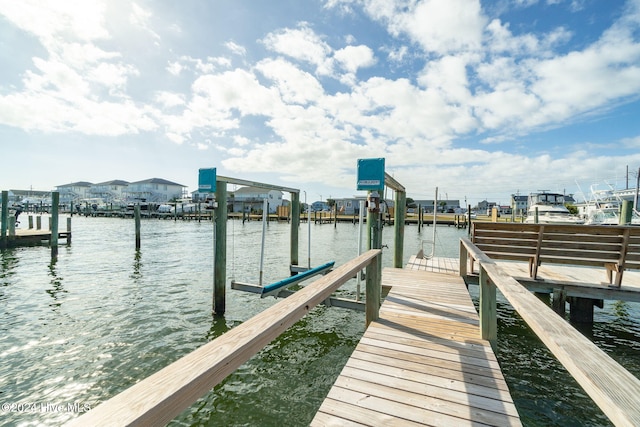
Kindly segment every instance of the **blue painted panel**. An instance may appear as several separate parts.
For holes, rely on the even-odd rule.
[[[385,158],[373,158],[371,159],[358,159],[357,166],[357,190],[379,190],[384,188],[385,172]]]
[[[216,192],[216,168],[208,168],[206,169],[199,169],[198,190],[202,192]]]

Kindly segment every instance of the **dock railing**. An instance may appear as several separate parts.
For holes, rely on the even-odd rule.
[[[480,250],[467,238],[460,238],[460,275],[464,277],[467,273],[469,253],[479,264],[479,310],[481,334],[483,339],[489,340],[495,352],[497,340],[497,330],[496,289],[498,289],[538,337],[612,422],[615,426],[640,426],[640,380],[625,369],[592,342],[573,327],[515,279],[507,274],[491,259]]]
[[[204,395],[279,335],[304,316],[314,307],[324,301],[336,290],[366,267],[368,281],[377,281],[376,289],[380,287],[380,278],[377,274],[381,249],[372,249],[341,266],[250,319],[190,353],[70,422],[69,426],[154,426],[166,424]],[[380,302],[380,292],[369,294],[368,288],[367,297],[367,321],[377,319]]]

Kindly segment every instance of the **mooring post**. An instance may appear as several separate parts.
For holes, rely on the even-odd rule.
[[[366,327],[373,321],[379,319],[379,311],[381,299],[380,261],[381,253],[376,256],[366,268],[366,293],[365,297],[366,309]]]
[[[58,217],[59,209],[59,192],[52,192],[52,196],[51,217],[50,221],[51,237],[51,250],[52,258],[56,258],[58,253],[58,225],[59,215]]]
[[[461,239],[459,245],[459,275],[464,278],[466,278],[467,274],[468,262],[468,252],[466,247],[463,243]]]
[[[40,230],[42,225],[41,215],[38,215],[36,218],[36,230]]]
[[[4,190],[2,192],[2,210],[1,214],[0,235],[0,247],[2,248],[6,247],[6,237],[8,221],[8,191]]]
[[[29,215],[28,218],[28,229],[33,229],[33,215]]]
[[[555,312],[561,316],[565,318],[566,310],[566,300],[567,298],[565,289],[554,289],[553,292],[552,307]]]
[[[213,302],[213,313],[219,315],[224,314],[225,310],[226,280],[226,257],[227,213],[227,183],[223,181],[216,181],[216,196],[217,208],[214,209],[215,215],[215,221],[214,228],[215,232],[214,247],[214,279]]]
[[[395,196],[394,225],[394,230],[395,234],[394,239],[394,268],[403,268],[403,257],[404,237],[405,221],[406,199],[406,193],[403,191],[397,191],[396,189]]]
[[[290,266],[299,265],[299,236],[300,214],[300,194],[297,192],[291,192],[291,222],[290,245]]]
[[[479,273],[479,307],[481,338],[489,341],[494,352],[497,354],[497,315],[496,286],[490,280],[486,271],[480,262]]]
[[[135,247],[138,251],[141,247],[141,240],[140,233],[141,229],[140,212],[140,205],[136,204],[134,207],[135,230]]]
[[[67,244],[69,245],[71,242],[71,217],[68,217],[67,220]]]
[[[628,200],[624,200],[622,203],[621,209],[621,213],[619,219],[619,225],[627,225],[631,223],[632,218],[633,206],[633,202]]]

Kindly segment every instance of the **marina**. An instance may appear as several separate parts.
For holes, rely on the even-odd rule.
[[[78,401],[92,406],[143,378],[182,355],[277,302],[274,298],[261,299],[252,294],[229,290],[226,316],[211,319],[211,258],[197,255],[211,250],[211,223],[176,222],[142,223],[142,250],[135,252],[133,223],[113,218],[74,218],[74,238],[72,246],[62,247],[55,265],[44,246],[2,252],[4,285],[7,316],[3,321],[10,334],[5,337],[3,359],[20,374],[2,373],[3,379],[11,378],[19,387],[4,383],[2,389],[7,400],[41,399]],[[265,419],[267,424],[305,425],[311,422],[364,331],[364,313],[330,307],[318,307],[210,392],[195,406],[173,420],[172,425],[202,424],[256,425],[258,419]],[[582,425],[609,425],[608,421],[580,391],[559,365],[525,334],[509,304],[498,296],[498,359],[524,425],[542,416],[548,425],[566,425],[579,420]],[[637,343],[640,339],[629,340],[628,333],[640,335],[636,302],[605,301],[604,309],[596,309],[591,338],[621,360],[636,376],[640,370]],[[229,221],[230,275],[238,280],[256,281],[259,250],[254,241],[261,232],[260,222]],[[328,248],[339,265],[357,253],[354,225],[340,222],[337,228],[312,224],[314,265],[330,261],[321,248]],[[438,226],[438,253],[453,260],[458,257],[458,241],[467,231]],[[41,424],[58,424],[79,414],[2,414],[12,420],[39,419]],[[267,254],[271,268],[265,272],[265,281],[276,281],[288,274],[285,260],[277,261],[279,254]],[[289,224],[271,223],[267,235],[267,245],[281,245],[288,237]],[[405,242],[406,251],[417,254],[424,238],[410,225]],[[355,284],[348,284],[337,293],[344,298],[354,298]],[[49,353],[47,368],[34,361],[43,357],[41,351]],[[383,250],[383,265],[390,266],[390,251]],[[254,270],[253,277],[239,276],[239,270]],[[468,288],[477,305],[477,285]],[[110,262],[105,263],[91,255],[98,251]],[[292,403],[301,414],[290,419]],[[562,384],[556,392],[548,388],[551,383]],[[523,363],[536,365],[535,371],[524,369]],[[307,243],[305,233],[301,233],[301,248]],[[388,232],[382,243],[392,245]],[[84,355],[87,344],[96,350]],[[24,315],[41,311],[35,319]],[[412,256],[407,254],[404,264],[410,264]],[[11,307],[22,307],[22,316]],[[45,327],[33,328],[43,319]],[[23,289],[16,288],[18,282],[28,286]],[[24,312],[28,300],[33,308]],[[173,349],[169,354],[162,349],[167,346]],[[624,282],[634,277],[629,271]],[[272,386],[283,393],[274,395]],[[265,403],[256,408],[256,399]],[[111,297],[103,298],[107,288]],[[102,311],[110,316],[95,316]]]

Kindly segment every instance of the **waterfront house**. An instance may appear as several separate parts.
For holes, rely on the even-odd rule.
[[[322,201],[316,201],[311,204],[311,209],[313,212],[322,211],[329,211],[330,207],[326,202]]]
[[[345,198],[335,199],[336,206],[338,214],[343,215],[355,215],[359,214],[359,205],[360,201],[366,201],[366,197],[362,196],[355,196],[350,198]]]
[[[182,198],[184,190],[186,186],[163,179],[159,178],[152,178],[145,180],[129,183],[127,187],[123,192],[125,199],[157,203],[167,202],[171,200]]]
[[[84,199],[91,198],[90,191],[92,183],[84,181],[80,181],[72,183],[56,186],[56,191],[59,192],[59,198],[60,204],[70,206],[79,202]]]
[[[232,212],[252,212],[262,211],[264,199],[267,199],[269,213],[276,213],[277,207],[284,206],[283,197],[283,192],[278,190],[269,190],[264,188],[249,186],[239,188],[233,192],[233,196],[228,203],[232,205]]]
[[[123,180],[112,180],[110,181],[104,182],[92,185],[89,190],[90,197],[94,199],[102,199],[106,203],[110,203],[120,201],[125,198],[125,192],[127,191],[129,183]]]

